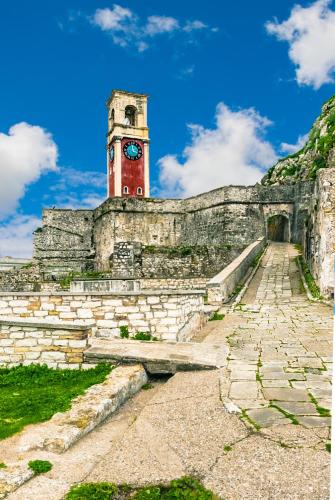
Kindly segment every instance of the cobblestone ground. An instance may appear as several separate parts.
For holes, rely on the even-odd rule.
[[[256,427],[266,427],[281,423],[299,423],[306,427],[330,427],[332,364],[332,312],[329,306],[318,303],[311,303],[305,295],[295,260],[297,253],[293,246],[285,243],[272,243],[268,248],[260,266],[243,299],[243,304],[239,304],[232,313],[227,315],[218,329],[209,334],[205,341],[219,340],[222,330],[231,333],[226,337],[230,347],[228,368],[229,379],[225,387],[225,397],[243,410],[245,420]]]

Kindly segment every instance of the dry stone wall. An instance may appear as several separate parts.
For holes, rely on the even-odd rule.
[[[94,324],[94,335],[107,338],[116,336],[120,336],[120,326],[127,326],[131,335],[137,332],[149,332],[161,340],[186,340],[191,333],[192,329],[200,328],[203,320],[203,291],[192,290],[186,291],[149,291],[120,293],[60,293],[52,295],[44,293],[0,294],[0,317],[38,318],[47,321],[68,321],[74,323]]]

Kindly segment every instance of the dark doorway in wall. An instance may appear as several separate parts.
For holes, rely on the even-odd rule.
[[[274,215],[268,218],[267,225],[268,240],[274,241],[285,242],[289,242],[289,221],[287,217],[283,215],[279,214],[278,215]]]

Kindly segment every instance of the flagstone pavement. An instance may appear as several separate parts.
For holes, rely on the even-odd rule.
[[[332,312],[330,307],[321,303],[313,303],[308,300],[300,280],[299,272],[295,259],[297,252],[293,246],[285,243],[272,243],[267,250],[260,267],[240,305],[222,321],[221,328],[215,330],[205,338],[205,342],[212,342],[221,339],[220,329],[230,333],[225,337],[230,346],[228,369],[225,380],[224,398],[242,409],[246,420],[256,427],[265,427],[280,423],[298,423],[308,427],[329,427],[330,419],[332,384]]]

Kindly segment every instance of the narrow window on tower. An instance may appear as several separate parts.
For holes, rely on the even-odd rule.
[[[124,124],[127,125],[136,127],[136,108],[133,106],[129,106],[131,105],[125,107],[125,113]]]
[[[129,190],[127,186],[124,186],[123,191],[124,194],[129,194]]]
[[[137,188],[137,193],[138,195],[142,195],[143,193],[142,188],[140,187]]]

